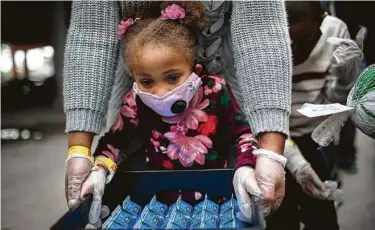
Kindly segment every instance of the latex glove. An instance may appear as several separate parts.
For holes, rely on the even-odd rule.
[[[255,176],[262,194],[261,197],[261,206],[264,211],[264,215],[266,216],[275,211],[276,211],[282,202],[285,195],[285,173],[284,168],[287,160],[283,156],[268,150],[263,149],[254,150],[254,153],[257,157],[255,172]]]
[[[331,67],[329,71],[331,73],[338,78],[339,84],[343,86],[347,86],[353,83],[358,77],[361,72],[362,68],[363,52],[362,53],[364,40],[367,32],[366,27],[362,27],[356,36],[355,41],[350,39],[345,39],[333,37],[328,38],[327,42],[336,45],[338,45],[333,54]]]
[[[286,164],[287,169],[293,174],[296,180],[301,187],[304,192],[310,196],[314,198],[324,200],[328,200],[341,201],[343,196],[342,191],[338,189],[337,182],[333,181],[326,181],[323,183],[318,176],[309,163],[306,161],[298,147],[291,139],[287,139],[285,145],[285,151],[284,155],[288,160]]]
[[[101,220],[103,217],[103,212],[108,208],[102,206],[102,198],[104,191],[106,180],[106,171],[98,166],[94,166],[91,170],[89,175],[82,185],[81,196],[80,194],[81,200],[85,196],[89,194],[93,194],[93,200],[90,208],[89,215],[89,223],[98,228],[102,225]]]
[[[89,159],[81,157],[75,157],[77,158],[72,158],[68,160],[66,164],[65,181],[65,190],[67,202],[69,209],[72,209],[78,206],[81,202],[80,196],[82,184],[88,176],[91,170],[92,163]]]
[[[252,221],[251,216],[252,218],[252,209],[251,205],[252,205],[250,196],[254,196],[256,201],[260,201],[261,193],[258,183],[255,177],[255,170],[248,166],[239,167],[235,172],[233,179],[233,184],[240,212],[237,216],[240,220],[251,223]]]

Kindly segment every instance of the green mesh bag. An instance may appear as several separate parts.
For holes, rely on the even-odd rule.
[[[352,120],[356,127],[371,138],[375,139],[375,64],[369,66],[362,72],[351,90],[347,99],[347,106],[354,108],[347,112],[332,115],[319,125],[314,131],[312,135],[313,140],[321,146],[327,146],[333,141],[334,137],[341,129],[349,117]]]
[[[371,65],[366,69],[362,72],[354,87],[352,89],[348,97],[347,105],[355,108],[350,113],[350,117],[353,122],[359,130],[360,130],[364,133],[374,139],[375,139],[375,65]]]

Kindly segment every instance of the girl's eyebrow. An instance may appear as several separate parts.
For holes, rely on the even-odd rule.
[[[180,71],[178,69],[171,69],[166,71],[162,74],[165,75],[173,72]]]
[[[139,73],[139,76],[151,78],[151,75],[143,73]]]

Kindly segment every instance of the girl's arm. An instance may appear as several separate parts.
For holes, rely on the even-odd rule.
[[[119,42],[117,36],[117,28],[120,19],[118,2],[112,1],[98,2],[82,1],[73,1],[72,8],[71,22],[67,37],[64,62],[64,108],[66,115],[66,132],[75,132],[70,135],[70,145],[74,145],[78,143],[73,143],[78,135],[83,145],[90,148],[93,134],[98,134],[102,127],[107,108],[118,58],[118,52]]]
[[[96,159],[102,157],[109,158],[117,165],[126,159],[128,154],[131,153],[135,144],[139,143],[137,140],[141,137],[141,133],[138,127],[138,120],[137,108],[135,100],[135,95],[132,89],[125,97],[122,104],[120,111],[116,118],[116,119],[111,128],[99,141],[98,145],[93,155]]]
[[[253,150],[258,148],[258,144],[257,140],[253,135],[249,124],[244,113],[241,111],[239,106],[235,99],[229,84],[225,83],[221,85],[221,90],[216,103],[219,105],[219,112],[221,116],[221,122],[227,123],[229,127],[229,132],[228,134],[231,139],[231,143],[234,143],[235,146],[237,159],[235,167],[236,169],[243,166],[250,166],[254,168],[256,159],[253,154]]]

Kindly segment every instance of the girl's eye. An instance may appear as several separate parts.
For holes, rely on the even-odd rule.
[[[143,80],[140,81],[140,82],[142,86],[148,88],[146,87],[151,87],[153,83],[153,80],[145,79]]]
[[[172,75],[167,77],[167,81],[170,83],[174,83],[178,80],[179,76],[175,75]]]

